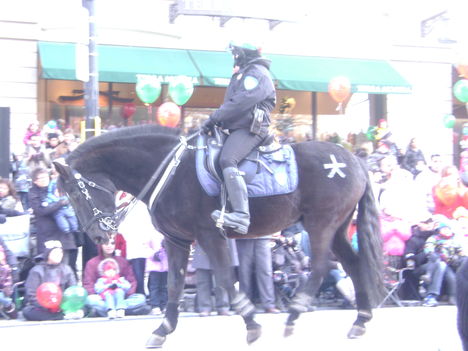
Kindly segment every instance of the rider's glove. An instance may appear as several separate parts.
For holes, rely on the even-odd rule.
[[[216,124],[211,118],[208,118],[206,121],[205,120],[201,126],[201,132],[204,134],[208,134],[213,128]]]

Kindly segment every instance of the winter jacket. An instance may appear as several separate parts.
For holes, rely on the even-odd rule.
[[[426,161],[424,156],[421,150],[419,149],[415,150],[410,148],[408,148],[403,158],[401,166],[405,169],[409,171],[415,176],[420,173],[420,170],[416,168],[417,164],[421,161],[426,165]]]
[[[147,206],[142,201],[137,201],[133,208],[128,213],[124,219],[120,224],[118,229],[119,233],[123,235],[126,243],[126,258],[129,260],[139,258],[147,258],[154,253],[148,245],[150,238],[158,234],[152,222]]]
[[[264,58],[256,58],[248,63],[237,72],[232,77],[226,91],[223,103],[210,117],[215,124],[219,125],[224,129],[234,130],[237,129],[249,129],[254,115],[255,106],[266,112],[262,127],[267,127],[270,123],[270,113],[274,109],[276,102],[276,93],[273,81],[269,71],[270,61]]]
[[[59,203],[49,204],[47,201],[47,187],[41,188],[34,184],[29,191],[29,203],[35,217],[35,223],[37,235],[37,242],[38,254],[44,251],[44,242],[51,240],[59,240],[62,244],[63,250],[76,249],[76,247],[73,235],[62,232],[55,222],[54,215],[63,206]]]
[[[151,249],[151,254],[146,260],[146,272],[156,271],[157,272],[168,272],[168,263],[167,254],[165,249],[163,245],[164,236],[160,233],[156,233],[149,239],[148,245]]]
[[[15,189],[19,192],[28,192],[31,185],[30,172],[29,168],[24,160],[19,160],[11,162],[11,170],[13,177]]]
[[[434,231],[422,231],[417,225],[413,225],[411,229],[413,233],[406,243],[404,254],[405,261],[410,259],[415,261],[415,266],[418,267],[426,263],[427,261],[427,255],[424,251],[425,241],[435,233]]]
[[[87,290],[88,294],[96,294],[95,288],[95,284],[101,276],[99,266],[100,262],[107,258],[102,254],[102,250],[99,246],[98,251],[100,252],[99,255],[89,260],[86,264],[85,269],[83,273],[83,287]],[[120,276],[125,278],[129,282],[131,286],[126,292],[126,296],[129,296],[135,293],[137,284],[132,268],[130,264],[125,258],[118,256],[111,257],[118,263],[119,268]]]
[[[42,283],[49,282],[57,284],[63,292],[69,287],[77,284],[76,278],[70,266],[62,263],[56,265],[48,264],[43,260],[35,265],[29,272],[25,283],[26,293],[25,297],[27,304],[31,304],[38,305],[36,294],[36,290]]]
[[[4,208],[5,209],[15,210],[22,211],[22,206],[18,205],[19,204],[20,204],[19,200],[16,200],[13,196],[9,195],[2,198],[0,198],[0,207]]]
[[[439,234],[435,234],[430,237],[427,240],[424,247],[424,252],[427,254],[437,254],[441,259],[449,264],[457,263],[459,256],[465,256],[462,245],[460,239],[456,235],[452,235],[450,238],[444,237]]]

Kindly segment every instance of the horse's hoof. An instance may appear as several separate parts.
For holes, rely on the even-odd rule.
[[[151,335],[147,341],[145,347],[148,348],[161,348],[164,343],[167,337],[154,334],[151,334]]]
[[[294,332],[294,326],[290,325],[287,325],[284,330],[284,337],[288,337],[292,335]]]
[[[247,332],[247,342],[249,345],[258,340],[261,335],[261,327],[257,327],[259,328],[249,329]]]
[[[360,326],[356,325],[353,325],[347,336],[350,339],[354,339],[359,338],[363,335],[364,335],[366,331],[365,327]]]

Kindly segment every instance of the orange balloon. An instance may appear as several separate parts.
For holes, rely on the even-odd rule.
[[[334,78],[330,80],[328,88],[328,91],[330,95],[336,102],[341,103],[346,100],[349,96],[351,91],[351,83],[348,78],[341,76]]]
[[[160,125],[165,126],[172,127],[176,127],[180,121],[181,113],[179,106],[172,102],[165,102],[158,108],[157,119]]]
[[[457,66],[457,70],[459,74],[460,77],[463,77],[468,79],[468,63],[464,63],[462,64],[458,64]]]

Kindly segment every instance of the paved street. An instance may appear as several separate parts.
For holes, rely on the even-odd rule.
[[[408,351],[462,351],[456,328],[456,310],[454,306],[440,306],[436,308],[417,307],[387,308],[375,310],[375,317],[369,325],[367,334],[360,340],[348,340],[346,335],[355,317],[355,310],[320,310],[303,314],[297,324],[295,334],[287,339],[282,336],[286,314],[258,314],[258,320],[263,326],[263,336],[253,345],[247,346],[245,342],[245,333],[242,320],[239,316],[223,317],[216,316],[201,318],[192,313],[182,313],[178,328],[167,340],[163,348],[168,351],[197,350],[209,351],[230,350],[269,350],[308,350],[385,351],[389,350]],[[45,350],[49,351],[62,350],[143,350],[146,339],[162,318],[158,316],[139,316],[110,321],[106,319],[84,319],[80,321],[70,321],[48,322],[0,321],[0,337],[2,345],[14,350]]]

